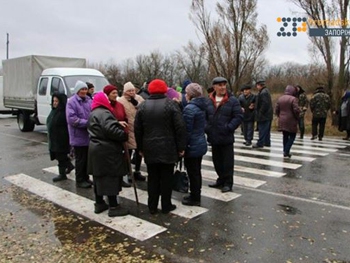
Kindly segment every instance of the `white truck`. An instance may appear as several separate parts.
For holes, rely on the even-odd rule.
[[[12,113],[12,110],[4,107],[3,100],[3,78],[4,77],[0,76],[0,114],[5,114]]]
[[[2,61],[3,69],[3,103],[6,108],[17,111],[17,120],[18,126],[21,131],[33,131],[35,125],[46,124],[46,119],[50,112],[51,108],[51,97],[54,92],[58,92],[63,93],[70,97],[74,89],[75,83],[79,80],[92,83],[95,87],[95,92],[100,91],[109,83],[102,73],[97,70],[86,68],[86,60],[81,58],[73,58],[32,55],[28,56],[10,59]]]

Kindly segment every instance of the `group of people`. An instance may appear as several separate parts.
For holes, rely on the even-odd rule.
[[[128,210],[120,205],[117,197],[123,187],[129,187],[131,172],[127,161],[134,154],[133,162],[135,166],[133,175],[136,180],[145,181],[145,177],[140,172],[142,157],[147,167],[147,175],[148,209],[151,214],[159,213],[158,204],[161,198],[161,212],[166,214],[177,208],[171,201],[172,181],[175,164],[183,157],[190,183],[190,193],[183,197],[182,204],[198,207],[201,203],[201,192],[202,180],[201,169],[202,159],[208,149],[208,142],[211,146],[213,164],[218,177],[209,187],[218,188],[224,193],[232,190],[234,167],[234,131],[242,124],[246,145],[255,148],[269,147],[271,143],[270,132],[274,112],[278,118],[278,128],[283,134],[283,155],[287,158],[291,157],[290,150],[295,139],[299,125],[301,139],[304,135],[304,116],[309,104],[314,116],[312,122],[313,126],[312,139],[318,138],[322,141],[325,119],[324,112],[319,109],[321,104],[328,111],[329,99],[322,88],[318,88],[309,103],[302,87],[288,85],[273,110],[271,95],[263,80],[256,82],[257,94],[252,94],[250,85],[245,85],[241,88],[242,94],[237,98],[227,90],[227,78],[217,77],[212,80],[212,90],[208,96],[203,96],[203,89],[199,84],[185,81],[180,92],[169,88],[165,81],[157,78],[149,82],[145,96],[138,95],[135,86],[130,82],[124,83],[122,96],[118,97],[117,87],[108,84],[101,92],[93,93],[93,84],[79,81],[75,85],[74,94],[68,101],[65,94],[52,94],[52,110],[47,122],[50,156],[58,161],[59,175],[53,179],[55,182],[67,179],[66,175],[75,169],[77,187],[86,188],[94,187],[95,199],[95,213],[101,213],[107,209],[109,217],[128,215]],[[342,128],[348,131],[347,138],[349,138],[349,128],[344,123],[349,117],[349,102],[350,92],[346,92],[339,112],[342,123]],[[256,144],[252,145],[255,120],[257,124],[259,136]],[[75,168],[68,157],[71,146],[75,149]],[[128,174],[129,181],[124,181],[123,177]],[[89,174],[93,174],[93,183],[89,178]],[[108,205],[105,201],[104,196],[108,197]],[[315,128],[319,125],[319,131]]]

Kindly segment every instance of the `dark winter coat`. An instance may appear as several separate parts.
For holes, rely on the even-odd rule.
[[[256,120],[259,122],[267,121],[271,121],[273,118],[273,110],[271,96],[269,90],[265,87],[261,89],[257,95],[256,99],[256,103],[255,107],[256,111]]]
[[[149,98],[142,103],[137,111],[134,125],[134,129],[137,147],[144,155],[144,159],[146,164],[162,163],[167,164],[171,164],[177,162],[179,152],[184,151],[186,147],[186,128],[179,105],[174,101],[170,100],[165,94],[151,94]]]
[[[206,113],[207,99],[203,97],[198,97],[192,99],[183,110],[183,117],[185,121],[186,125],[187,135],[187,144],[185,152],[185,157],[199,157],[204,155],[207,151],[207,144],[205,134],[206,117]]]
[[[292,133],[297,133],[298,129],[298,124],[300,109],[298,104],[298,100],[295,96],[295,87],[288,85],[285,90],[285,92],[277,101],[275,109],[275,113],[279,119],[278,120],[278,131],[284,131]]]
[[[243,94],[241,94],[238,99],[242,108],[244,108],[243,119],[244,122],[253,122],[255,119],[255,108],[251,109],[248,107],[252,104],[255,104],[256,97],[254,94],[250,94],[247,96],[246,96]]]
[[[342,101],[338,111],[339,117],[339,125],[338,127],[339,131],[350,130],[350,91],[347,91],[343,97],[342,96]],[[342,115],[342,112],[341,107],[343,103],[346,104],[346,109],[347,115],[346,117]]]
[[[57,108],[52,108],[52,109],[47,119],[48,139],[49,148],[50,154],[50,159],[52,160],[56,159],[56,153],[69,153],[70,151],[69,137],[65,109],[66,111],[67,96],[64,94],[53,94],[51,104],[52,104],[54,97],[58,98],[59,102]]]
[[[216,106],[215,97],[215,92],[210,94],[207,109],[207,123],[205,131],[206,131],[208,142],[214,145],[225,145],[234,143],[234,132],[237,128],[243,121],[243,115],[240,104],[237,99],[233,96],[227,93],[226,94],[218,106]]]
[[[88,128],[90,139],[88,157],[88,167],[89,173],[96,177],[121,177],[127,174],[127,170],[126,161],[123,153],[124,153],[123,143],[127,141],[128,136],[111,111],[114,109],[109,109],[101,105],[92,110],[89,117]],[[94,101],[99,99],[99,92],[94,96]]]

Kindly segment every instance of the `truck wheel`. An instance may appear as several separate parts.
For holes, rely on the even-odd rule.
[[[33,131],[35,126],[35,124],[30,118],[30,116],[28,112],[23,111],[19,111],[17,117],[17,121],[19,129],[23,132]]]

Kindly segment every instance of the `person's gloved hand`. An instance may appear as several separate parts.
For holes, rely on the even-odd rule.
[[[131,97],[130,102],[135,106],[139,105],[138,104],[138,101],[133,97]]]

